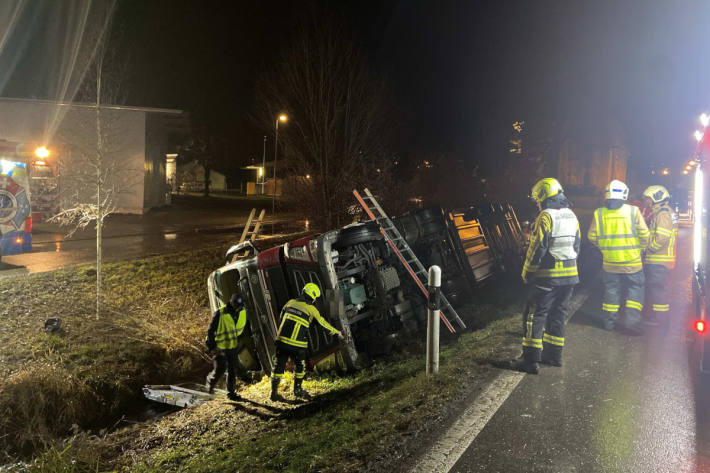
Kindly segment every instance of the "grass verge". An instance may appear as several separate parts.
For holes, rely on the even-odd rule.
[[[104,311],[99,321],[95,316],[95,273],[92,269],[80,268],[0,281],[0,403],[0,450],[11,456],[25,456],[51,445],[70,434],[111,422],[129,410],[143,384],[190,378],[205,371],[207,365],[201,342],[209,312],[204,286],[208,273],[222,263],[222,247],[173,255],[158,256],[105,265],[104,294]],[[62,330],[55,334],[44,333],[44,321],[51,317],[62,318]]]
[[[399,355],[397,359],[377,363],[368,369],[346,376],[330,374],[310,375],[303,385],[317,397],[310,403],[300,404],[293,400],[286,403],[273,403],[268,400],[268,378],[244,388],[240,393],[247,400],[234,403],[224,400],[185,410],[153,422],[141,429],[133,428],[98,437],[77,436],[61,450],[49,449],[37,461],[30,471],[127,471],[143,473],[166,472],[323,472],[390,471],[397,462],[415,452],[414,446],[424,443],[436,425],[446,416],[451,402],[468,394],[473,384],[492,369],[488,363],[491,358],[500,356],[501,348],[517,341],[519,304],[511,290],[490,288],[473,303],[459,312],[467,319],[476,318],[478,330],[464,334],[441,350],[439,375],[428,380],[424,373],[424,350],[420,347]]]

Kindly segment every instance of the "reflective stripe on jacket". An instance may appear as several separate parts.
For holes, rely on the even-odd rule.
[[[610,209],[606,207],[599,208],[595,210],[588,234],[589,240],[599,248],[603,257],[603,266],[605,271],[613,273],[634,273],[642,269],[641,252],[647,246],[650,234],[638,208],[624,203],[619,209]]]
[[[330,325],[320,314],[317,308],[313,305],[297,299],[290,299],[284,306],[281,312],[281,321],[276,340],[298,348],[306,348],[308,345],[308,331],[312,320],[314,319],[332,335],[339,333],[339,331]]]
[[[239,313],[236,323],[229,311],[226,310],[226,305],[219,308],[220,321],[215,335],[215,341],[218,349],[223,350],[236,348],[238,344],[238,338],[241,334],[246,324],[246,310],[242,308]]]
[[[653,212],[653,216],[650,225],[650,242],[645,257],[645,262],[651,264],[661,264],[671,269],[675,266],[676,254],[675,250],[678,228],[677,217],[670,207],[666,204],[654,205]]]
[[[522,278],[539,280],[544,279],[551,285],[562,285],[575,284],[579,282],[577,265],[576,259],[581,241],[578,222],[574,212],[567,208],[560,209],[545,209],[539,214],[534,226],[522,273]]]

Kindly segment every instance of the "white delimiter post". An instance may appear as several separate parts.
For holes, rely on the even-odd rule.
[[[439,368],[439,339],[440,311],[439,306],[440,302],[441,270],[438,266],[434,265],[429,268],[428,275],[428,312],[427,335],[426,375],[438,374]]]

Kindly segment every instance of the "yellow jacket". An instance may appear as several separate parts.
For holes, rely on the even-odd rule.
[[[603,257],[603,270],[610,273],[635,273],[642,270],[643,265],[640,253],[648,246],[650,233],[639,208],[624,203],[621,207],[615,209],[606,207],[596,209],[587,235],[590,242],[599,248]]]
[[[650,224],[650,242],[643,261],[647,264],[659,264],[671,269],[675,266],[676,255],[675,250],[678,227],[677,222],[677,217],[668,204],[657,204],[653,206],[653,217]]]

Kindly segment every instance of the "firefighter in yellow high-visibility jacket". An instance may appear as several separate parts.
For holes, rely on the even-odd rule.
[[[544,178],[536,183],[532,190],[531,196],[539,206],[540,213],[536,219],[521,276],[524,282],[529,284],[528,294],[522,319],[523,324],[522,355],[518,358],[509,362],[502,367],[535,374],[539,371],[539,362],[558,367],[562,365],[562,352],[565,340],[564,336],[565,320],[570,308],[570,303],[574,286],[579,282],[577,262],[581,239],[577,217],[572,210],[560,184],[555,178]]]
[[[624,287],[627,291],[627,297],[625,302],[626,328],[630,334],[642,334],[641,313],[643,306],[645,281],[641,256],[642,252],[648,245],[650,233],[639,208],[625,203],[629,190],[622,181],[614,180],[607,186],[605,193],[605,206],[595,210],[588,233],[588,240],[600,249],[603,259],[603,272],[604,292],[602,304],[602,318],[604,330],[614,330],[618,321]]]
[[[646,321],[649,325],[668,324],[669,304],[667,286],[670,271],[675,267],[676,254],[675,250],[678,228],[677,217],[669,205],[670,196],[665,186],[655,185],[647,188],[643,193],[645,203],[652,208],[652,218],[650,222],[650,242],[645,254],[644,267],[648,300],[652,305],[652,313]]]
[[[280,316],[281,321],[275,343],[276,353],[276,362],[272,374],[270,400],[275,401],[283,401],[283,397],[277,392],[280,382],[283,377],[287,361],[290,357],[294,363],[294,397],[310,399],[310,394],[303,389],[302,383],[306,373],[306,353],[309,337],[308,332],[311,322],[314,320],[332,335],[337,335],[340,340],[344,339],[343,334],[324,319],[315,305],[316,301],[321,295],[320,289],[315,283],[309,282],[303,288],[301,294],[298,298],[289,300],[283,307]]]

